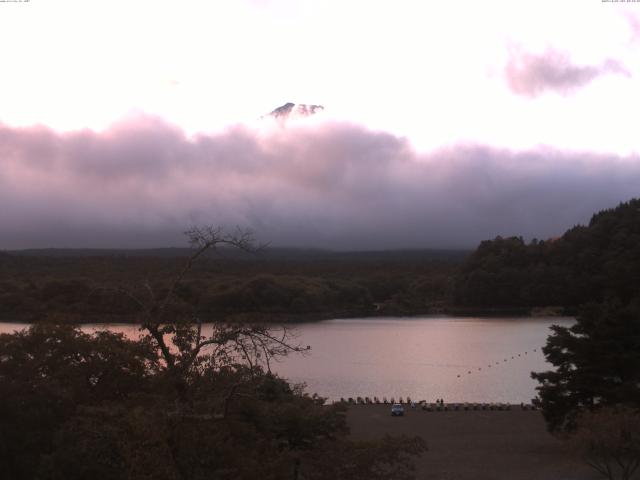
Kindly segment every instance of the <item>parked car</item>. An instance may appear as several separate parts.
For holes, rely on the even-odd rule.
[[[391,410],[391,415],[394,416],[403,416],[404,414],[404,406],[398,403],[396,403],[392,405]]]

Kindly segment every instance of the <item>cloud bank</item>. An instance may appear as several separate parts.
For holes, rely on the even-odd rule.
[[[629,72],[617,61],[613,59],[607,59],[600,65],[577,65],[572,62],[568,54],[553,49],[549,49],[538,55],[520,51],[512,51],[505,67],[505,74],[508,85],[512,92],[519,95],[531,97],[536,97],[547,91],[551,91],[564,95],[568,95],[585,86],[600,76],[611,74],[619,74],[629,76]]]
[[[543,238],[555,236],[578,222],[586,222],[594,211],[611,206],[640,193],[640,157],[621,158],[614,155],[566,152],[543,148],[516,152],[479,145],[458,145],[426,153],[417,153],[406,139],[353,124],[333,122],[269,129],[236,126],[220,133],[187,137],[180,129],[157,118],[141,117],[125,120],[102,132],[84,131],[59,133],[44,127],[16,128],[0,125],[0,248],[63,247],[147,247],[184,245],[181,232],[191,225],[211,223],[254,228],[260,240],[277,245],[311,246],[341,249],[372,249],[418,247],[471,247],[481,240],[501,234]]]

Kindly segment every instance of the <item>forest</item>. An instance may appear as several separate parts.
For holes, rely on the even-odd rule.
[[[576,225],[555,239],[525,241],[522,237],[500,237],[482,242],[473,252],[450,250],[415,250],[368,252],[334,252],[319,250],[270,248],[251,253],[220,249],[198,262],[177,290],[176,313],[194,312],[201,320],[232,319],[255,321],[310,321],[334,317],[443,313],[470,314],[529,313],[537,309],[558,314],[575,314],[579,306],[587,302],[616,298],[625,302],[638,295],[640,280],[640,200],[634,199],[615,208],[596,213],[587,226]],[[149,285],[156,291],[162,291],[190,253],[188,248],[131,251],[105,250],[31,250],[0,253],[0,319],[7,321],[39,322],[46,321],[77,323],[110,321],[135,322],[140,308],[125,292],[136,286]]]
[[[222,318],[258,321],[306,321],[334,317],[380,315],[407,315],[441,311],[448,304],[454,272],[468,251],[416,250],[381,252],[330,252],[326,251],[270,248],[250,253],[221,248],[197,262],[176,291],[177,301],[171,306],[179,313],[192,312],[204,321]],[[5,321],[82,323],[87,322],[134,322],[140,313],[139,307],[125,292],[146,284],[161,293],[182,266],[190,249],[162,249],[148,251],[57,250],[17,251],[0,254],[0,319]]]
[[[528,244],[521,237],[497,238],[482,242],[463,264],[455,279],[452,301],[457,306],[490,307],[523,307],[558,306],[566,313],[574,313],[579,306],[588,302],[600,302],[606,299],[615,298],[625,303],[638,296],[640,288],[640,199],[635,199],[608,210],[604,210],[593,215],[588,225],[573,227],[557,238],[545,240],[532,239]]]

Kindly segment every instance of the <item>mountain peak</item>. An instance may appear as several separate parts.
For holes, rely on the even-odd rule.
[[[292,118],[300,118],[309,117],[325,109],[324,106],[320,105],[306,104],[297,104],[289,102],[279,107],[278,107],[268,114],[263,117],[271,117],[283,123]]]

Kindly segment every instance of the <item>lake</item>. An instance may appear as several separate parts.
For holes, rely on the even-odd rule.
[[[536,382],[530,378],[530,372],[550,369],[541,352],[552,324],[569,326],[575,321],[570,318],[545,317],[541,318],[485,318],[426,316],[421,317],[342,319],[289,325],[295,329],[298,343],[312,346],[310,354],[290,356],[274,364],[273,370],[292,381],[306,383],[308,391],[335,400],[341,397],[373,396],[384,397],[410,396],[414,400],[443,398],[447,402],[530,402],[535,395]],[[123,332],[132,337],[138,336],[136,325],[85,325],[82,329],[93,330],[104,327]],[[24,324],[0,324],[0,333],[24,328]]]

